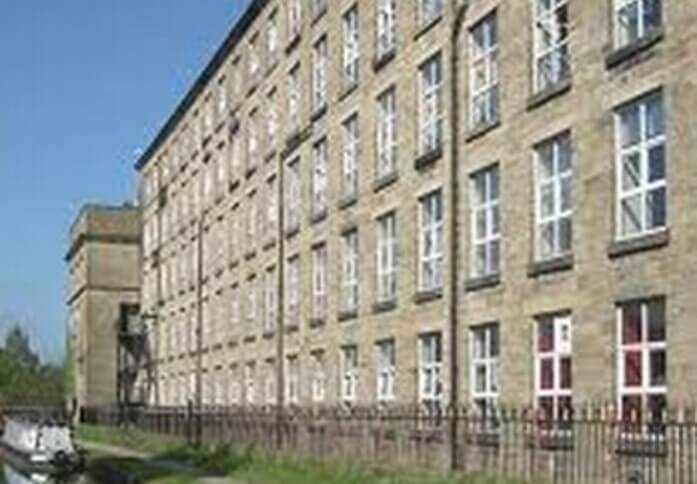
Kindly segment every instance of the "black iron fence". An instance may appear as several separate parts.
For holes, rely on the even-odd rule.
[[[697,420],[694,410],[664,412],[660,415],[619,417],[613,405],[582,407],[557,420],[552,420],[535,411],[524,409],[502,409],[486,417],[469,408],[453,409],[436,414],[412,407],[378,408],[329,408],[295,409],[227,407],[198,410],[191,408],[144,408],[125,413],[116,409],[85,409],[82,415],[83,423],[116,426],[128,423],[148,432],[179,437],[186,442],[256,449],[267,452],[324,461],[427,468],[518,479],[537,483],[592,484],[697,484]]]

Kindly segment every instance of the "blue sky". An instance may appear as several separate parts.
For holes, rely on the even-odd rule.
[[[0,5],[0,334],[7,329],[1,325],[10,318],[24,322],[42,355],[56,361],[63,353],[66,315],[64,257],[68,227],[83,202],[119,203],[134,198],[136,182],[133,166],[137,150],[145,148],[216,49],[248,0],[1,0]]]

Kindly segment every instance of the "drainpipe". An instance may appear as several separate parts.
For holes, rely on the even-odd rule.
[[[458,442],[459,364],[458,344],[460,339],[458,322],[459,280],[458,268],[459,254],[458,208],[459,196],[459,122],[460,118],[459,67],[458,43],[463,22],[468,5],[468,0],[452,0],[452,7],[454,14],[450,40],[451,58],[451,106],[450,115],[451,137],[450,144],[451,148],[450,199],[451,212],[450,229],[450,281],[451,293],[449,309],[450,313],[450,403],[450,460],[449,465],[451,470],[457,470],[459,449]]]
[[[285,403],[284,344],[285,329],[284,324],[285,298],[285,247],[284,226],[285,222],[284,217],[285,208],[284,199],[284,158],[281,153],[277,162],[277,184],[278,182],[277,191],[277,214],[278,262],[277,320],[277,345],[276,349],[277,357],[276,365],[277,371],[277,389],[276,432],[276,445],[279,450],[283,446],[281,427],[283,420],[283,408]]]
[[[202,387],[203,345],[203,249],[204,217],[203,210],[200,211],[197,227],[198,236],[197,253],[197,286],[196,290],[197,310],[197,319],[196,342],[197,347],[196,360],[196,391],[195,400],[196,416],[195,443],[198,447],[201,443],[202,431],[201,413],[203,404]]]

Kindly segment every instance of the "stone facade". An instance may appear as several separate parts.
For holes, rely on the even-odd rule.
[[[117,348],[119,324],[123,305],[138,306],[140,295],[140,215],[138,209],[126,206],[116,207],[86,205],[81,210],[70,230],[69,248],[66,258],[69,274],[67,299],[74,363],[76,404],[81,408],[88,406],[110,405],[117,403]]]
[[[638,21],[627,13],[641,1],[558,2],[552,10],[534,9],[535,2],[489,0],[432,2],[321,1],[254,1],[139,164],[144,237],[143,310],[158,317],[150,337],[157,349],[157,385],[151,403],[177,406],[200,397],[203,404],[336,403],[370,404],[384,397],[403,403],[536,404],[559,412],[569,395],[575,402],[604,400],[661,407],[663,398],[674,404],[694,401],[697,332],[690,325],[694,302],[692,198],[697,177],[688,160],[697,140],[689,122],[696,95],[690,75],[695,66],[697,8],[687,2],[654,0]],[[384,94],[391,91],[395,108],[393,158],[385,157]],[[395,214],[396,244],[381,256],[381,223],[387,214]],[[396,289],[385,299],[380,281],[378,266],[396,269]],[[637,142],[617,142],[635,118],[642,128]],[[641,161],[634,172],[618,161],[634,150]],[[556,169],[548,180],[540,174],[547,155]],[[620,200],[628,204],[640,199],[640,223]],[[325,146],[326,165],[316,168]],[[314,263],[326,259],[324,272]]]

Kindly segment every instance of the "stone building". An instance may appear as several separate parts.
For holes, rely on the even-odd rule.
[[[112,405],[118,402],[118,338],[122,321],[129,313],[138,312],[140,295],[140,245],[141,223],[138,209],[130,206],[84,205],[70,229],[68,251],[65,258],[69,274],[67,300],[75,379],[75,399],[80,408],[87,406]]]
[[[697,141],[691,114],[697,100],[692,77],[697,61],[697,4],[676,0],[413,0],[254,1],[139,162],[144,238],[143,310],[158,316],[151,337],[157,348],[157,388],[150,397],[153,404],[326,404],[419,403],[430,409],[448,403],[471,403],[485,410],[502,403],[531,404],[556,415],[573,402],[616,401],[624,411],[695,401],[697,384],[697,331],[691,321],[697,313],[696,228],[693,218],[697,172],[689,166]]]

